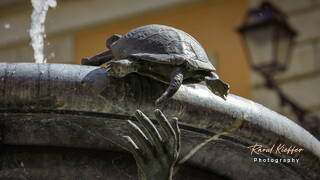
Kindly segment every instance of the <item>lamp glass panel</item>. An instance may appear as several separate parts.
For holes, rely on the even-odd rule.
[[[251,57],[251,60],[254,66],[259,66],[271,64],[274,59],[274,45],[275,37],[274,39],[275,28],[272,26],[266,26],[268,27],[263,27],[251,29],[246,31],[244,35],[245,35],[245,39],[247,44],[248,52]]]
[[[276,57],[279,64],[279,65],[284,66],[286,66],[288,61],[289,61],[290,48],[293,38],[292,40],[292,36],[286,29],[280,28],[278,30],[278,42],[276,43],[277,47],[277,53]]]

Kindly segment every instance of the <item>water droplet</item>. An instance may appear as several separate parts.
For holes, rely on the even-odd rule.
[[[11,28],[11,24],[7,23],[5,24],[4,25],[5,30],[6,29],[10,29]]]
[[[55,53],[53,52],[51,52],[49,56],[49,60],[50,59],[55,57]]]

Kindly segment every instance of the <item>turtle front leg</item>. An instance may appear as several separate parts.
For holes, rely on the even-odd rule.
[[[169,86],[163,94],[156,100],[155,104],[158,105],[162,103],[170,98],[177,92],[181,85],[184,77],[183,72],[181,68],[177,68],[171,75],[171,80]]]
[[[205,77],[205,81],[207,85],[208,88],[216,95],[226,100],[226,96],[228,95],[229,91],[229,85],[224,82],[223,81],[219,79],[218,75],[215,73],[211,73],[211,76],[207,76]]]
[[[138,64],[136,61],[128,59],[120,59],[122,60],[117,60],[108,62],[107,65],[107,71],[109,75],[117,78],[121,78],[131,73],[136,72],[137,72],[138,68]]]

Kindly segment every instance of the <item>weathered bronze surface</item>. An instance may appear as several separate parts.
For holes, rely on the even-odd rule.
[[[172,180],[173,175],[176,169],[176,163],[178,159],[180,151],[180,131],[177,118],[172,118],[170,122],[160,110],[156,109],[154,112],[155,116],[160,127],[161,128],[157,129],[154,123],[144,114],[139,110],[136,111],[136,117],[140,123],[140,127],[135,123],[129,120],[127,121],[131,127],[130,133],[124,137],[127,141],[127,146],[129,150],[133,155],[136,161],[140,174],[140,180]]]
[[[123,136],[128,135],[129,127],[127,121],[137,122],[133,116],[137,108],[142,110],[150,119],[155,119],[153,113],[155,107],[154,102],[166,88],[165,84],[143,76],[132,74],[120,79],[110,77],[104,68],[89,66],[54,64],[8,63],[0,63],[0,127],[2,138],[0,156],[0,178],[14,177],[22,179],[117,179],[137,179],[135,162],[128,153],[119,147],[126,146]],[[182,85],[175,95],[165,104],[159,107],[167,117],[179,117],[181,133],[181,157],[183,157],[199,144],[212,137],[222,132],[226,132],[217,139],[208,143],[182,165],[174,179],[255,179],[259,177],[263,179],[320,179],[320,142],[298,125],[281,115],[253,102],[231,94],[227,97],[226,101],[211,93],[205,85]],[[281,143],[301,147],[305,149],[300,156],[299,165],[282,163],[275,164],[261,163],[254,163],[248,147],[256,143],[268,145]],[[232,126],[240,121],[241,125],[231,131]],[[282,154],[278,157],[287,157]]]
[[[107,70],[110,76],[121,78],[131,73],[137,73],[165,83],[169,85],[165,92],[156,100],[156,104],[160,104],[166,101],[176,93],[182,84],[198,83],[202,81],[205,81],[209,89],[215,94],[225,99],[228,93],[229,85],[220,80],[215,72],[215,69],[208,58],[206,53],[200,44],[190,35],[180,30],[167,26],[153,24],[139,27],[130,31],[123,36],[119,35],[114,35],[107,39],[106,46],[110,49],[90,58],[84,58],[81,64],[98,66],[107,62],[108,66]]]

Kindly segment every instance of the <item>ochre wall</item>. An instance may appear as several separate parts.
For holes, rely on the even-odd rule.
[[[231,92],[244,97],[251,98],[251,93],[249,71],[242,45],[239,37],[235,30],[241,23],[247,8],[247,0],[215,0],[213,1],[202,1],[173,7],[169,7],[154,11],[145,12],[134,16],[116,20],[114,22],[96,27],[92,27],[76,33],[75,38],[75,61],[79,64],[81,57],[88,57],[94,55],[98,52],[105,50],[105,42],[106,38],[113,34],[123,34],[136,27],[149,24],[160,24],[172,26],[188,33],[195,37],[203,46],[209,55],[213,52],[218,60],[216,65],[220,77],[231,85]]]

